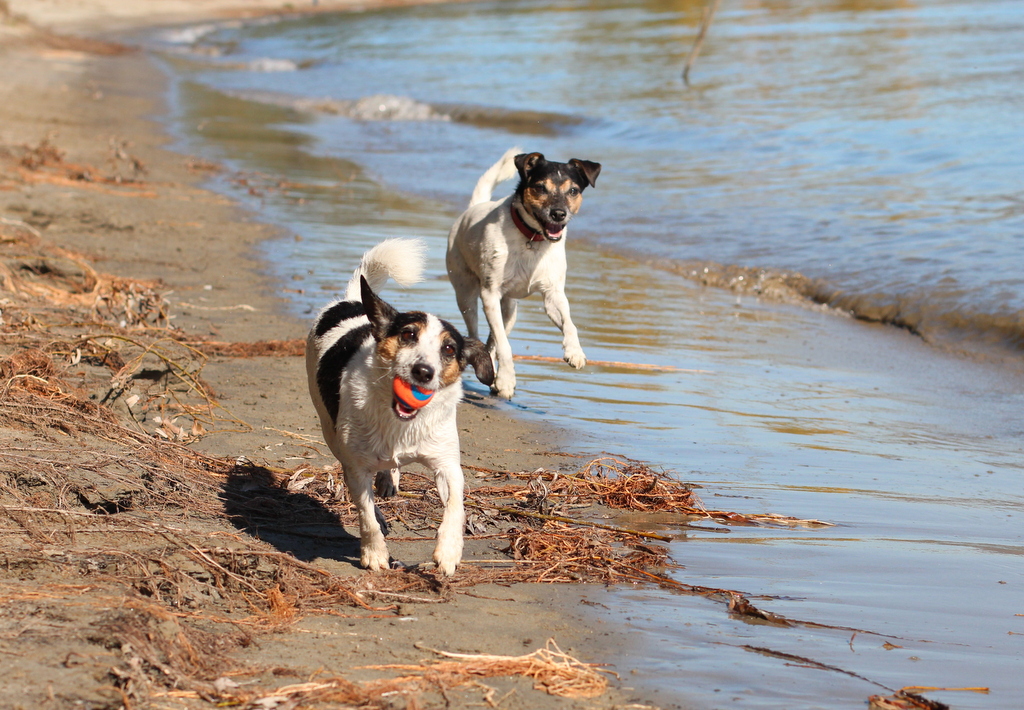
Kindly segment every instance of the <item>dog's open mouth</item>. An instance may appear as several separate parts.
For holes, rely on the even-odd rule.
[[[399,419],[408,421],[416,417],[419,411],[410,407],[403,402],[396,396],[393,400],[393,410]]]
[[[393,381],[393,410],[398,418],[405,421],[412,420],[418,413],[432,398],[434,391],[421,388],[406,381],[399,377],[395,377]]]
[[[544,222],[544,228],[545,236],[549,241],[556,242],[562,238],[565,227],[564,223],[559,224],[547,222]]]

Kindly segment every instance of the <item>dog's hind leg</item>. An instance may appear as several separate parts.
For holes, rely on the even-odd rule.
[[[510,336],[512,330],[517,320],[518,300],[505,295],[501,298],[501,309],[502,321],[506,337]],[[487,345],[488,349],[493,353],[495,349],[495,337],[492,331],[488,338]]]
[[[467,328],[467,335],[472,338],[479,339],[478,330],[478,302],[480,294],[480,281],[470,268],[457,248],[452,248],[450,236],[450,242],[446,258],[446,263],[449,279],[455,292],[457,303]]]
[[[362,566],[370,570],[389,569],[389,556],[383,530],[377,518],[379,511],[374,503],[373,492],[374,473],[370,471],[352,470],[353,467],[344,466],[346,484],[351,499],[358,511],[361,546],[360,561]]]
[[[496,290],[483,290],[481,294],[483,308],[490,330],[488,346],[497,361],[498,369],[496,376],[491,388],[499,397],[510,399],[514,393],[516,381],[511,348],[505,328],[503,313],[503,302],[500,293]]]
[[[457,304],[465,322],[467,331],[467,336],[475,339],[479,339],[478,315],[478,303],[480,292],[479,285],[469,285],[466,284],[456,289],[456,296]]]
[[[389,470],[381,470],[376,473],[374,487],[377,498],[390,498],[396,496],[399,490],[400,474],[400,468],[393,468]]]
[[[461,560],[463,548],[463,532],[465,525],[464,494],[464,475],[459,463],[444,462],[435,469],[435,480],[439,495],[445,506],[441,523],[437,532],[437,542],[433,556],[439,570],[446,576],[452,576]]]
[[[512,298],[506,295],[502,298],[501,307],[502,317],[506,336],[509,336],[517,320],[517,310],[518,303],[517,299]]]

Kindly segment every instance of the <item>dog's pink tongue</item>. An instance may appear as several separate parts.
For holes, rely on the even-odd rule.
[[[561,234],[565,226],[561,225],[548,224],[546,227],[546,231],[548,235],[553,236],[557,236]]]

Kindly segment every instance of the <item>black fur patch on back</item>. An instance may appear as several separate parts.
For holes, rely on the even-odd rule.
[[[365,315],[365,310],[362,302],[352,301],[343,301],[333,305],[326,310],[316,325],[315,336],[322,337],[325,333],[345,320]]]
[[[349,361],[370,335],[371,325],[367,323],[349,331],[335,342],[324,354],[318,362],[316,379],[320,396],[331,418],[332,422],[336,422],[340,406],[340,384],[342,373]],[[349,302],[337,305],[354,305]]]

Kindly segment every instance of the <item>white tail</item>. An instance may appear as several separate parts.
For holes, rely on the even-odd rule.
[[[469,206],[491,201],[494,188],[501,183],[516,176],[518,172],[514,163],[515,156],[523,152],[519,147],[512,147],[504,155],[481,176],[476,185],[472,194]]]
[[[365,253],[347,286],[345,300],[352,301],[361,301],[360,275],[365,277],[370,287],[375,293],[379,293],[389,278],[404,287],[421,281],[424,268],[426,244],[420,239],[391,238],[380,243]]]

